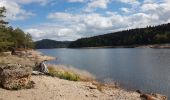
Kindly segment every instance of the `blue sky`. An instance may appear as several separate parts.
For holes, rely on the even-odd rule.
[[[38,40],[47,38],[56,40],[60,41],[71,40],[75,40],[82,37],[86,37],[103,34],[128,29],[134,28],[145,27],[149,25],[156,25],[170,22],[170,0],[0,0],[0,6],[5,6],[7,9],[7,20],[11,23],[9,24],[15,27],[21,27],[25,32],[32,34],[34,40]]]

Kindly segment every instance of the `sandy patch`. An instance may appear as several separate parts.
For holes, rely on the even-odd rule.
[[[89,82],[76,82],[64,80],[48,76],[32,76],[32,79],[35,83],[35,88],[26,90],[12,91],[7,90],[0,88],[0,100],[141,100],[139,94],[135,92],[128,92],[121,89],[119,89],[115,88],[115,89],[109,88],[105,88],[102,92],[97,89],[91,89],[88,87],[93,85]]]

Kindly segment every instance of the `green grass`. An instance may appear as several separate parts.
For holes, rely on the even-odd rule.
[[[70,72],[62,70],[57,70],[56,68],[52,67],[48,67],[49,73],[50,76],[57,77],[61,79],[64,79],[72,81],[79,81],[80,79],[80,78],[77,74]]]

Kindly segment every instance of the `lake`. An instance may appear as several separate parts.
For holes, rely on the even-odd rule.
[[[55,61],[50,62],[50,63],[57,64],[62,64],[72,66],[79,69],[85,70],[91,73],[96,76],[96,79],[103,82],[108,80],[115,81],[120,83],[121,87],[125,87],[127,89],[136,90],[138,89],[147,92],[154,92],[163,94],[168,95],[169,99],[170,97],[170,49],[161,49],[139,48],[120,48],[88,49],[66,49],[62,48],[64,49],[45,49],[37,50],[44,54],[57,57],[58,59]]]

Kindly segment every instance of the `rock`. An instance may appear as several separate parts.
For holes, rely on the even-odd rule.
[[[159,100],[154,97],[150,95],[146,94],[142,94],[139,96],[145,100]]]
[[[163,95],[157,94],[156,93],[151,95],[159,99],[160,100],[167,100],[167,97]]]
[[[167,97],[159,94],[141,94],[140,97],[145,100],[168,100]]]
[[[97,86],[90,84],[86,87],[89,87],[89,89],[97,89]]]
[[[141,94],[143,92],[140,90],[136,90],[137,93]]]
[[[27,51],[22,51],[24,50],[20,51],[17,51],[14,49],[11,50],[11,55],[15,55],[21,57],[27,56]]]
[[[49,71],[45,63],[44,64],[44,60],[43,62],[39,63],[36,64],[35,71],[38,71],[44,73],[49,73]]]
[[[11,48],[11,55],[16,55],[15,49],[13,48]]]
[[[32,71],[32,75],[44,75],[44,73],[37,71]]]
[[[1,85],[3,88],[11,90],[15,89],[30,88],[28,87],[33,84],[32,83],[30,80],[32,69],[31,67],[22,66],[18,64],[9,64],[5,65],[0,65],[1,66],[0,69],[0,81]]]
[[[90,94],[91,97],[98,98],[98,96],[94,94]]]

